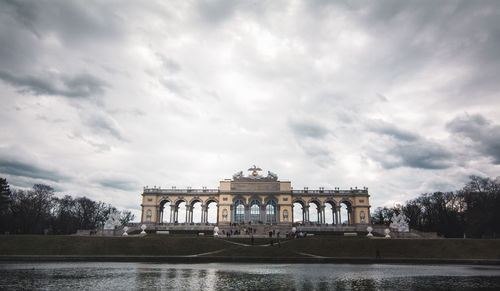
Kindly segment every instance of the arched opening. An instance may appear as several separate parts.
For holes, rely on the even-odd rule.
[[[218,220],[217,215],[217,202],[212,200],[207,202],[206,222],[212,224],[216,224]]]
[[[344,201],[340,202],[339,220],[339,224],[340,223],[344,225],[349,225],[353,223],[352,220],[352,207],[350,202],[348,201]]]
[[[325,223],[333,225],[334,224],[338,224],[337,212],[337,208],[335,204],[331,201],[326,201],[325,204],[325,212],[324,210],[325,218]]]
[[[235,201],[234,206],[234,221],[238,223],[243,223],[244,221],[245,209],[243,200],[239,199]]]
[[[163,200],[160,204],[159,210],[160,214],[159,218],[159,223],[170,223],[171,221],[171,215],[170,217],[171,211],[171,202],[168,200]]]
[[[261,221],[260,214],[260,209],[261,209],[259,201],[254,199],[254,200],[251,201],[250,206],[250,220],[252,223],[256,223],[260,221]]]
[[[273,200],[269,200],[266,205],[266,223],[276,223],[277,219],[276,218],[277,209],[277,205],[275,201]]]
[[[304,223],[305,221],[305,215],[304,206],[301,202],[297,201],[293,203],[293,223]]]
[[[320,207],[318,203],[314,201],[313,201],[309,203],[309,222],[316,223],[321,223],[321,218]]]
[[[176,206],[175,213],[175,218],[174,222],[177,223],[186,223],[186,207],[187,203],[184,201],[179,201]]]
[[[202,223],[202,202],[200,201],[196,201],[192,203],[191,210],[192,208],[190,222],[195,223]]]

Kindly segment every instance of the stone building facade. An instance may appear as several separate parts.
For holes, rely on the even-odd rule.
[[[359,189],[353,188],[346,190],[321,188],[313,190],[306,188],[299,190],[293,189],[290,181],[279,181],[277,175],[271,172],[264,176],[260,175],[261,168],[254,166],[249,169],[250,174],[245,176],[242,171],[234,174],[232,178],[220,182],[218,189],[194,189],[190,188],[182,189],[144,188],[143,194],[141,222],[148,224],[192,224],[196,221],[201,224],[214,224],[223,225],[233,223],[255,223],[289,225],[293,223],[326,225],[353,224],[368,224],[370,220],[370,208],[368,188]],[[209,208],[215,208],[217,215],[209,221]],[[341,204],[347,209],[347,217],[341,217]],[[294,216],[294,207],[297,207],[295,213],[299,215]],[[196,212],[201,217],[194,217]],[[198,211],[194,211],[197,206]]]

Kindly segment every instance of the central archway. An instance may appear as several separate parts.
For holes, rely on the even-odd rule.
[[[260,220],[261,222],[261,206],[259,201],[255,199],[251,201],[250,206],[250,221],[253,223],[258,223]]]

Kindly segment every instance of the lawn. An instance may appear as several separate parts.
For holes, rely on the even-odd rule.
[[[0,255],[47,255],[106,256],[174,256],[197,255],[223,257],[293,257],[314,256],[344,258],[374,258],[378,256],[382,258],[462,259],[500,259],[500,240],[487,239],[370,239],[363,237],[317,236],[286,241],[282,239],[280,248],[275,241],[274,246],[266,246],[271,240],[266,238],[255,238],[254,245],[250,245],[250,238],[214,238],[209,236],[199,237],[195,235],[185,234],[181,235],[156,235],[120,237],[49,236],[33,235],[0,235]]]
[[[171,236],[149,235],[142,237],[135,236],[125,237],[95,237],[73,236],[53,236],[31,235],[9,235],[5,236],[0,236],[0,255],[128,255],[135,256],[139,255],[150,256],[154,255],[163,256],[190,255],[209,252],[233,246],[233,244],[210,237],[198,237],[194,235],[179,235]]]

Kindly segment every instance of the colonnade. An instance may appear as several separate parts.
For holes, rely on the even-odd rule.
[[[326,224],[326,213],[327,207],[324,205],[319,205],[315,202],[311,202],[306,205],[300,202],[295,201],[292,206],[295,207],[295,204],[300,204],[302,208],[302,223],[313,223]],[[332,208],[331,207],[332,217],[332,224],[342,224],[341,210],[341,206],[336,206],[331,204]],[[317,208],[317,217],[318,217],[317,221],[310,221],[310,208],[311,204],[315,204]],[[353,219],[353,215],[352,206],[347,206],[347,216],[348,224],[352,224],[354,220]],[[295,211],[292,211],[292,220],[295,221],[295,217],[293,217]]]
[[[180,205],[182,202],[174,204],[170,204],[169,217],[168,223],[178,223],[179,219],[179,211],[181,207]],[[194,206],[197,202],[190,204],[185,203],[185,219],[183,223],[190,224],[194,222]],[[208,205],[216,202],[209,201],[210,203],[201,205],[201,221],[200,223],[204,224],[208,223]],[[158,209],[159,214],[157,223],[164,223],[165,213],[165,206],[159,206]],[[218,221],[218,214],[217,216],[217,223]]]

